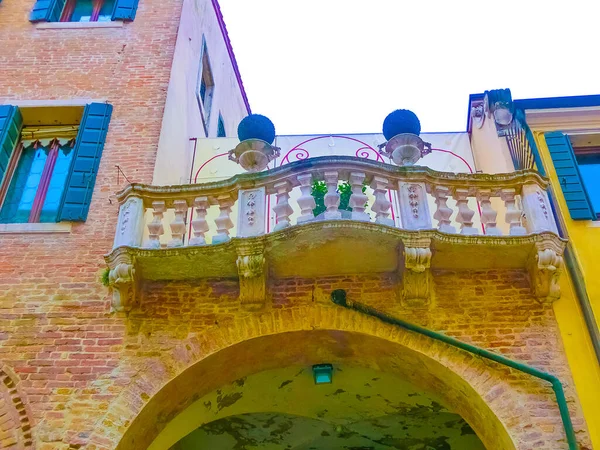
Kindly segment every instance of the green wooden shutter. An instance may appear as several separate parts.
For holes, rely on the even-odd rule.
[[[109,123],[113,108],[111,104],[93,103],[86,106],[80,126],[74,149],[74,154],[70,172],[66,181],[66,185],[58,214],[58,221],[85,221],[87,216],[92,197],[97,173],[106,137]]]
[[[112,20],[123,20],[130,21],[134,20],[136,13],[138,5],[138,0],[115,0],[115,7],[113,11]]]
[[[33,22],[45,21],[52,22],[58,22],[62,13],[65,4],[65,0],[37,0],[31,12],[30,17],[30,21]]]
[[[18,107],[9,105],[0,105],[0,186],[1,186],[12,154],[19,140],[23,119]]]
[[[569,211],[570,215],[573,220],[596,220],[596,215],[580,174],[578,166],[569,138],[561,132],[546,132],[545,138],[558,178],[559,183],[565,198]]]

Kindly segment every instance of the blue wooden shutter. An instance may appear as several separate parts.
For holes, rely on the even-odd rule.
[[[19,140],[23,119],[18,107],[9,105],[0,105],[0,187],[5,176],[8,165],[13,152]]]
[[[569,138],[561,132],[546,132],[545,138],[558,178],[559,183],[565,198],[569,211],[570,215],[573,220],[596,220],[596,215],[580,174],[578,166]]]
[[[65,0],[37,0],[31,12],[30,17],[30,21],[33,22],[45,21],[52,22],[58,22],[62,13],[65,4]]]
[[[138,5],[138,0],[115,0],[115,7],[113,11],[112,20],[123,20],[130,21],[134,20],[136,13]]]
[[[92,197],[97,173],[113,108],[110,104],[93,103],[86,106],[80,126],[74,149],[74,154],[70,172],[66,181],[66,185],[58,214],[58,221],[85,221],[87,216]]]

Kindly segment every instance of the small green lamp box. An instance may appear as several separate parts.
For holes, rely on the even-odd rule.
[[[312,366],[313,373],[314,379],[315,384],[319,385],[320,384],[331,384],[332,380],[333,366],[330,364],[318,364]]]

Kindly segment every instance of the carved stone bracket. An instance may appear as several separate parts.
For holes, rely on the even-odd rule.
[[[113,297],[111,306],[114,311],[129,311],[132,307],[135,301],[136,289],[136,285],[134,261],[131,255],[124,253],[116,256],[115,261],[111,264],[112,268],[109,273],[109,284],[112,288],[113,292]]]
[[[401,299],[404,306],[415,307],[425,307],[430,304],[433,292],[433,282],[430,270],[432,253],[430,246],[430,240],[421,239],[418,241],[410,241],[404,242],[404,271],[402,275],[402,292]]]
[[[236,262],[239,276],[239,285],[240,291],[239,298],[242,306],[250,310],[256,310],[260,309],[265,305],[267,292],[266,290],[267,276],[267,267],[263,249],[238,248],[238,257]]]
[[[529,266],[529,271],[533,293],[537,300],[543,303],[552,302],[559,299],[561,294],[559,284],[559,279],[564,265],[563,256],[563,248],[554,241],[546,240],[536,243],[536,248],[530,259]]]

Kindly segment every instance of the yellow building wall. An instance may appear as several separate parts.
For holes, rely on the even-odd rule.
[[[600,223],[589,221],[573,221],[570,217],[543,134],[547,131],[584,132],[595,130],[600,133],[600,111],[594,111],[588,108],[578,108],[577,110],[527,111],[527,120],[532,130],[548,176],[551,180],[560,215],[569,239],[573,246],[575,255],[581,267],[596,320],[600,319],[600,278],[597,274],[600,263],[600,255],[598,251],[600,239]],[[553,305],[561,336],[594,448],[600,448],[600,369],[577,297],[573,282],[565,268],[560,283],[562,296]],[[493,118],[487,116],[480,128],[473,125],[471,135],[471,145],[477,170],[486,173],[512,172],[514,168],[505,139],[498,137]]]
[[[587,423],[594,448],[600,448],[600,370],[577,298],[573,283],[565,269],[561,279],[561,297],[553,306],[571,370]],[[571,219],[544,137],[544,132],[554,130],[568,131],[560,126],[542,130],[532,129],[542,161],[552,184],[558,210],[577,259],[582,270],[588,295],[597,321],[600,316],[600,278],[597,273],[600,266],[600,254],[598,250],[600,239],[600,223],[590,221],[575,221]],[[600,129],[600,119],[598,123]]]

